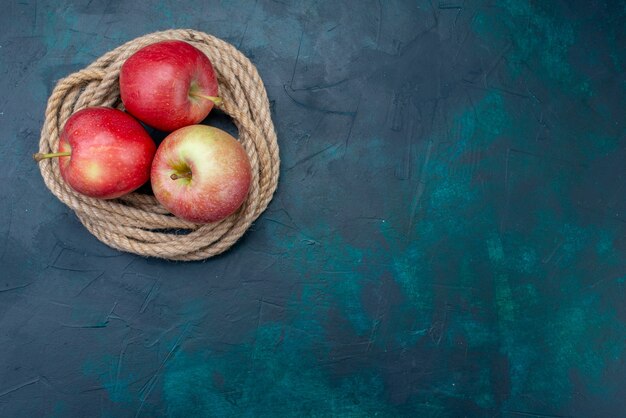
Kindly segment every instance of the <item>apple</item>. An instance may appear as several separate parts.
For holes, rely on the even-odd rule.
[[[196,223],[206,223],[220,220],[235,212],[245,200],[249,190],[251,181],[251,166],[246,152],[240,143],[228,133],[213,127],[202,125],[192,125],[177,130],[168,135],[158,148],[151,168],[151,182],[154,195],[163,206],[177,217]]]
[[[146,124],[163,131],[171,132],[179,128],[201,122],[209,113],[215,104],[220,104],[222,100],[218,97],[218,84],[215,72],[209,58],[201,51],[188,43],[174,40],[158,42],[140,49],[125,61],[120,70],[119,82],[121,99],[127,111]]]
[[[156,151],[156,145],[140,123],[131,116],[119,110],[105,107],[91,107],[76,112],[67,120],[59,139],[58,152],[47,154],[36,153],[33,157],[38,161],[47,158],[58,157],[60,170],[63,179],[76,191],[87,196],[104,199],[113,199],[133,191],[145,183],[149,178],[152,159]]]

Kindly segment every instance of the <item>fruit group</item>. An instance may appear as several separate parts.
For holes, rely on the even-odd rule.
[[[245,150],[237,140],[222,130],[204,125],[193,125],[179,129],[166,137],[157,150],[151,169],[151,183],[155,196],[163,206],[176,216],[197,223],[206,223],[220,220],[235,212],[244,201],[249,191],[251,180],[251,166]]]
[[[163,131],[172,131],[185,126],[199,123],[209,114],[215,103],[219,103],[217,78],[211,62],[203,52],[188,43],[176,40],[159,42],[144,47],[128,58],[121,67],[119,81],[121,98],[127,111],[146,124]]]
[[[35,159],[59,157],[59,166],[62,177],[74,190],[87,196],[105,199],[112,199],[128,193],[143,185],[149,178],[151,163],[156,150],[156,145],[140,123],[131,116],[117,109],[101,107],[91,107],[76,112],[67,121],[60,136],[58,152],[51,154],[35,154]]]

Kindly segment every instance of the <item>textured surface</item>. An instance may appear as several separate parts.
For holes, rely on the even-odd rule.
[[[257,2],[85,1],[7,2],[0,17],[0,119],[2,123],[0,203],[0,416],[356,416],[620,416],[626,408],[626,256],[626,150],[624,120],[626,113],[626,3],[622,1],[437,1],[297,2],[262,0]],[[73,214],[50,194],[30,156],[36,149],[46,100],[56,80],[86,65],[105,52],[141,34],[173,27],[192,27],[232,42],[256,64],[268,90],[282,153],[281,180],[275,200],[242,240],[227,253],[204,263],[172,263],[123,254],[104,246],[83,228]],[[215,114],[208,122],[227,127],[227,120]]]

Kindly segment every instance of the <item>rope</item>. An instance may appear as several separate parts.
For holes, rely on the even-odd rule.
[[[121,66],[125,60],[142,47],[159,41],[176,39],[188,42],[205,53],[211,61],[217,74],[221,97],[224,101],[221,109],[231,116],[239,131],[239,139],[249,157],[252,168],[252,183],[247,199],[236,213],[219,222],[199,225],[175,217],[162,207],[153,196],[134,193],[112,200],[103,200],[86,197],[72,190],[62,178],[56,159],[43,159],[39,164],[45,184],[60,200],[73,210],[83,225],[102,242],[116,249],[141,255],[173,260],[202,260],[224,252],[235,243],[266,208],[276,190],[279,174],[279,150],[270,112],[266,91],[255,67],[244,55],[231,45],[210,35],[192,30],[168,30],[139,37],[105,54],[87,67],[59,81],[48,100],[38,151],[45,154],[58,150],[59,133],[72,113],[89,106],[120,107],[118,76]]]

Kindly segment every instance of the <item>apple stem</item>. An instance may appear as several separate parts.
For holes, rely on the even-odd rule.
[[[192,173],[190,172],[186,172],[180,175],[175,173],[170,176],[170,177],[172,180],[176,180],[182,178],[190,178],[192,177]]]
[[[38,162],[44,159],[58,157],[72,156],[70,151],[65,151],[67,152],[47,153],[37,153],[33,154],[33,159]]]
[[[222,105],[223,101],[221,97],[205,95],[200,94],[196,93],[190,93],[190,96],[197,97],[209,100],[213,102],[216,106],[218,106]]]

